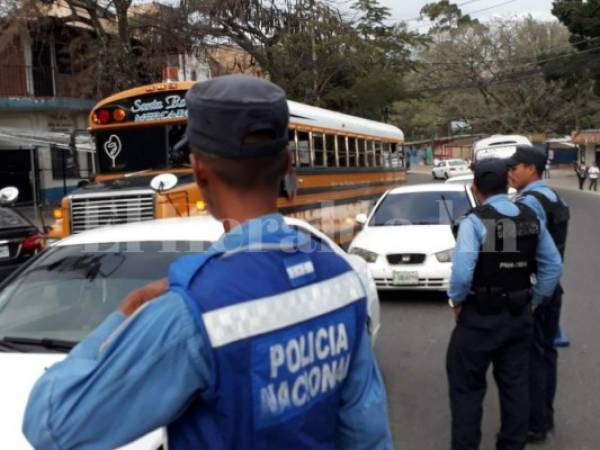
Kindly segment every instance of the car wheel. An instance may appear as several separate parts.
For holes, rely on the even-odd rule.
[[[437,175],[436,177],[435,172],[432,172],[432,176],[434,180],[437,180]]]
[[[449,178],[449,176],[447,172],[444,174],[444,177],[447,181]]]

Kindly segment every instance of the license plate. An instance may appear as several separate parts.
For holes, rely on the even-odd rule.
[[[414,271],[395,271],[393,274],[393,284],[400,286],[411,286],[418,285],[419,281],[419,276],[418,272]]]
[[[8,245],[0,245],[0,258],[8,258],[10,257],[10,253]]]

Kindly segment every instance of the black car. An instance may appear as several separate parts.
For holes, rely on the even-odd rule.
[[[0,207],[0,281],[5,278],[18,267],[40,251],[44,245],[44,237],[37,228],[26,218],[16,210],[10,207]],[[12,203],[14,199],[7,203],[1,194],[2,190],[0,193],[0,204]]]

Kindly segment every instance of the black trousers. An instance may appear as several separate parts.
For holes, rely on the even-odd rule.
[[[592,190],[597,191],[597,185],[598,179],[590,179],[589,190]]]
[[[557,384],[557,362],[558,354],[553,342],[558,331],[563,291],[561,286],[559,285],[548,302],[539,306],[534,313],[534,337],[531,350],[530,375],[530,419],[529,430],[536,432],[546,432],[554,428],[554,411],[553,407]]]
[[[450,339],[447,354],[447,369],[452,419],[452,450],[475,450],[479,448],[481,437],[481,425],[484,397],[487,389],[486,374],[491,363],[493,367],[493,374],[499,390],[501,411],[501,426],[496,445],[498,450],[522,450],[525,446],[528,428],[529,410],[529,375],[528,371],[533,330],[533,319],[528,308],[520,317],[513,317],[507,312],[492,316],[479,315],[472,305],[465,305]]]
[[[578,177],[579,187],[580,190],[583,190],[584,186],[585,178]]]

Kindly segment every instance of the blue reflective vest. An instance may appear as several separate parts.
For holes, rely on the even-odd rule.
[[[182,258],[170,267],[170,288],[183,296],[205,339],[211,346],[213,372],[210,390],[192,402],[181,417],[168,427],[169,448],[176,450],[207,449],[213,450],[278,449],[335,449],[337,412],[342,388],[366,323],[366,293],[358,276],[345,260],[320,241],[286,228],[263,236],[260,241],[233,238],[235,245],[214,246],[205,254]]]

